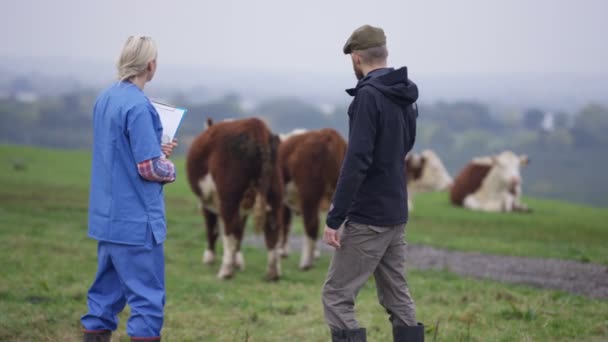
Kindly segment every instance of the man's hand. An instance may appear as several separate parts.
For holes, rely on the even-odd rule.
[[[162,144],[161,147],[161,149],[166,158],[169,158],[171,155],[174,148],[178,146],[177,139],[175,139],[171,142],[166,144]]]
[[[325,226],[323,237],[323,241],[329,245],[335,248],[340,248],[341,246],[340,244],[338,230],[336,230],[332,229],[327,226]]]

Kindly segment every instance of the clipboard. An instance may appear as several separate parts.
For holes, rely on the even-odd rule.
[[[163,128],[161,143],[164,144],[171,142],[175,137],[180,126],[187,109],[177,107],[167,104],[152,100],[151,102],[158,114],[160,118]]]

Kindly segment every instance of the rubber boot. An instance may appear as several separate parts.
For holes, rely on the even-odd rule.
[[[342,330],[332,331],[332,342],[366,342],[366,330],[363,328],[358,328],[360,329]]]
[[[84,330],[83,333],[83,342],[110,342],[111,340],[111,336],[112,332],[109,330]]]
[[[397,325],[393,326],[393,342],[424,342],[424,325],[419,322],[417,326],[405,326]]]

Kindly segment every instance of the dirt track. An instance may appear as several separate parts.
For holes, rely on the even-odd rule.
[[[504,282],[530,285],[535,287],[553,289],[579,294],[595,298],[608,298],[608,267],[602,265],[562,260],[504,256],[469,252],[462,252],[445,250],[422,245],[408,245],[407,261],[408,267],[424,270],[432,269],[449,271],[460,275],[478,278],[491,279]],[[290,236],[291,257],[299,257],[302,243],[302,236]],[[246,243],[260,246],[264,245],[261,237],[250,237]],[[321,242],[322,251],[327,254],[332,253],[332,249]]]

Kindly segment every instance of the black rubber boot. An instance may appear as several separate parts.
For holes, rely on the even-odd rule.
[[[331,331],[332,337],[332,342],[366,342],[366,331],[363,327],[358,329]]]
[[[399,325],[393,326],[393,342],[424,342],[424,326],[421,322],[416,326],[401,326]]]
[[[112,332],[109,330],[84,330],[83,333],[83,342],[110,342],[111,340],[111,336]]]

